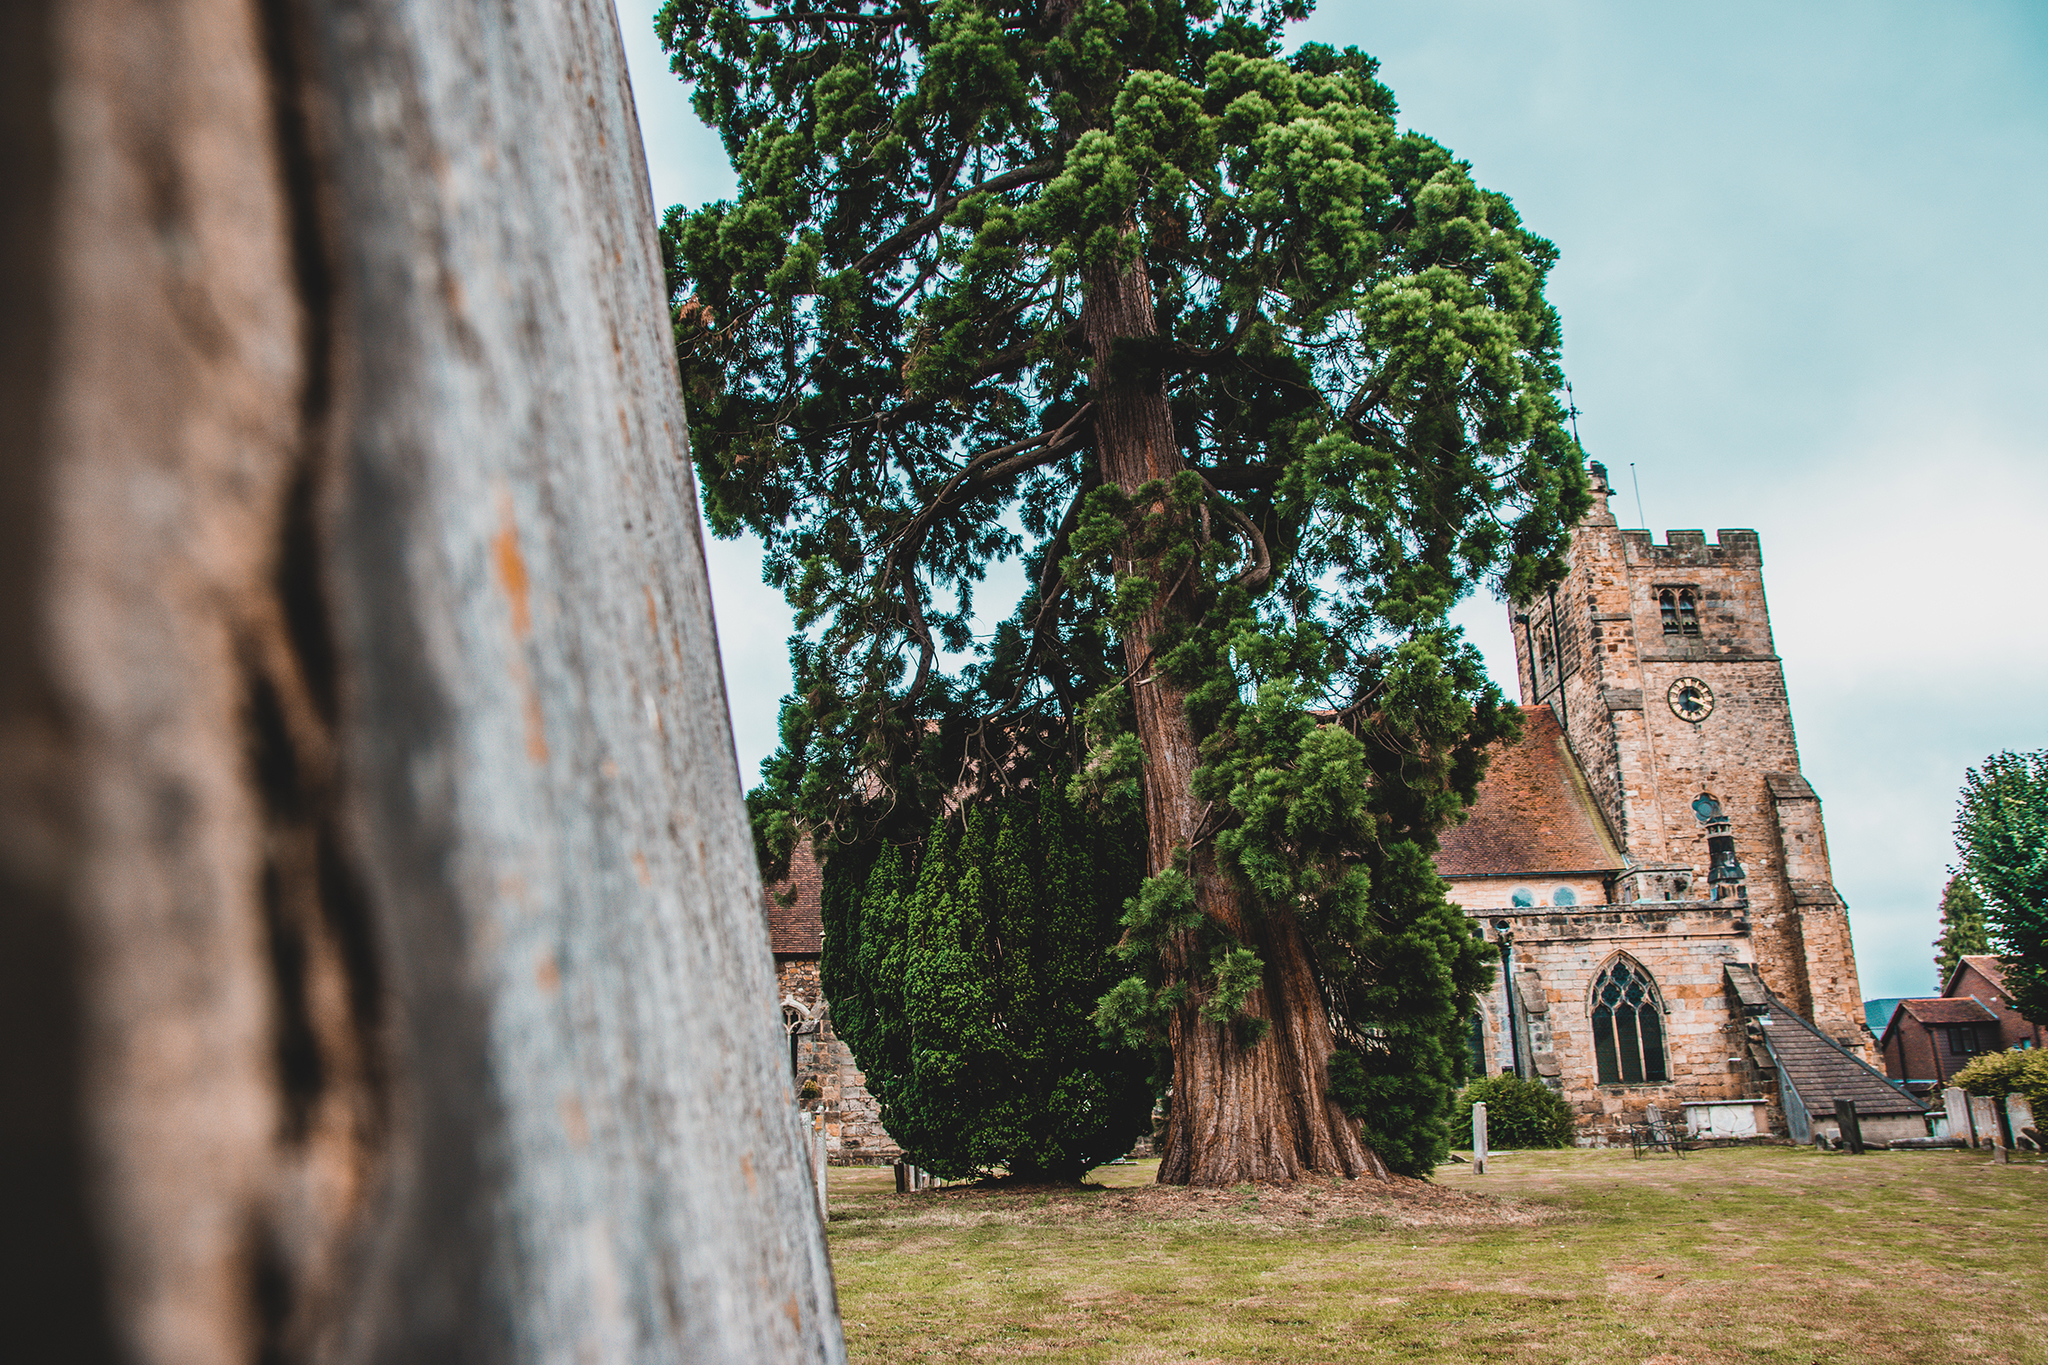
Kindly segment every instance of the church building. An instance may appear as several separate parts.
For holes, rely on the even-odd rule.
[[[1875,1047],[1864,1020],[1845,903],[1833,884],[1820,801],[1801,773],[1786,687],[1766,608],[1760,539],[1752,530],[1674,531],[1659,545],[1648,531],[1617,527],[1604,468],[1591,465],[1596,504],[1574,535],[1566,580],[1538,600],[1511,609],[1525,736],[1498,754],[1467,822],[1444,833],[1438,868],[1499,953],[1502,970],[1474,1032],[1482,1069],[1543,1079],[1579,1110],[1581,1141],[1611,1140],[1651,1108],[1700,1132],[1732,1136],[1787,1134],[1800,1141],[1833,1130],[1835,1100],[1853,1099],[1866,1137],[1925,1136],[1922,1106],[1870,1065]]]
[[[1837,1101],[1852,1101],[1866,1140],[1925,1137],[1925,1106],[1882,1072],[1860,997],[1845,903],[1833,883],[1820,801],[1801,773],[1786,687],[1766,608],[1759,537],[1751,530],[1673,531],[1658,545],[1648,531],[1617,528],[1604,468],[1591,465],[1596,505],[1574,534],[1565,581],[1512,613],[1524,737],[1497,752],[1467,822],[1444,832],[1437,867],[1498,954],[1501,970],[1475,1024],[1473,1046],[1481,1073],[1512,1072],[1557,1088],[1577,1109],[1582,1144],[1619,1141],[1651,1111],[1700,1135],[1833,1137]],[[819,872],[806,846],[792,862],[792,880],[766,899],[792,1067],[806,1107],[818,1109],[835,1163],[899,1159],[857,1063],[835,1034],[819,985]]]

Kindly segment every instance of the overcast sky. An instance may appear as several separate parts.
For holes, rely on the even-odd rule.
[[[1446,143],[1562,252],[1551,283],[1588,454],[1611,468],[1622,525],[1760,531],[1777,648],[1784,658],[1805,773],[1824,800],[1836,880],[1849,902],[1865,996],[1930,994],[1933,938],[1963,771],[1996,750],[2048,748],[2048,633],[2042,629],[2042,519],[2048,512],[2048,231],[2048,5],[2039,0],[1658,6],[1609,0],[1338,0],[1289,33],[1377,55],[1405,125]],[[759,581],[751,546],[712,543],[711,569],[741,769],[750,782],[775,742],[776,703],[787,686],[787,610]],[[651,7],[621,9],[657,204],[696,204],[731,193],[732,175],[651,37]],[[1508,691],[1514,676],[1504,608],[1476,601],[1463,616]]]

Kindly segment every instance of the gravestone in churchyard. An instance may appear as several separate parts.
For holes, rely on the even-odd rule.
[[[1842,1143],[1851,1154],[1863,1154],[1864,1148],[1859,1119],[1854,1101],[1837,1099],[1834,1103],[1835,1115]]]
[[[1951,1086],[1943,1091],[1943,1101],[1947,1112],[1949,1136],[1962,1139],[1972,1147],[1977,1145],[1977,1138],[1972,1123],[1967,1094],[1959,1088]]]

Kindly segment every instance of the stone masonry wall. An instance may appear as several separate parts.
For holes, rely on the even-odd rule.
[[[1800,776],[1795,731],[1765,599],[1760,541],[1752,530],[1721,530],[1711,545],[1700,531],[1672,531],[1661,546],[1645,531],[1619,529],[1602,496],[1575,534],[1569,575],[1557,591],[1517,611],[1514,634],[1523,700],[1549,704],[1568,733],[1591,790],[1633,867],[1658,876],[1665,887],[1688,884],[1694,900],[1707,892],[1706,831],[1689,804],[1704,791],[1722,803],[1745,873],[1754,962],[1773,990],[1868,1060],[1875,1050],[1864,1023],[1846,912],[1833,885],[1818,799]],[[1664,589],[1691,591],[1698,604],[1699,635],[1666,635],[1658,596]],[[1699,724],[1677,716],[1666,700],[1674,682],[1699,678],[1714,692],[1714,711]],[[1639,879],[1618,889],[1620,899],[1641,893]]]
[[[816,1023],[817,1028],[799,1033],[796,1087],[800,1093],[808,1080],[820,1093],[805,1106],[823,1110],[829,1161],[843,1165],[891,1164],[903,1158],[900,1148],[881,1125],[878,1101],[866,1089],[864,1076],[847,1046],[832,1031],[829,1006],[820,987],[817,957],[781,957],[777,961],[778,993],[786,1012],[792,1004],[801,1008],[804,1024]]]
[[[1683,1102],[1714,1099],[1769,1099],[1776,1130],[1783,1131],[1774,1082],[1757,1069],[1747,1045],[1744,1022],[1728,998],[1722,968],[1726,963],[1749,961],[1750,945],[1739,906],[1636,902],[1633,906],[1583,906],[1577,912],[1488,910],[1482,915],[1489,941],[1500,943],[1499,921],[1507,920],[1516,966],[1516,987],[1528,1021],[1536,1074],[1558,1088],[1578,1113],[1581,1144],[1617,1142],[1653,1103],[1671,1120],[1683,1118]],[[1597,978],[1617,956],[1626,956],[1654,980],[1663,1005],[1669,1082],[1664,1084],[1600,1085],[1592,1040],[1592,992]],[[1484,1010],[1487,1068],[1496,1072],[1511,1064],[1505,981],[1496,983]]]

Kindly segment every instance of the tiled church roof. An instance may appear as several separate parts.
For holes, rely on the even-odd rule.
[[[764,895],[772,952],[777,956],[818,956],[822,952],[821,873],[808,839],[804,839],[791,854],[789,878],[766,889]],[[796,894],[787,904],[783,901],[793,888]]]
[[[1524,737],[1517,745],[1498,747],[1467,821],[1444,832],[1436,862],[1439,873],[1447,877],[1512,876],[1602,872],[1620,869],[1626,864],[1613,845],[1553,713],[1547,705],[1523,706]]]

